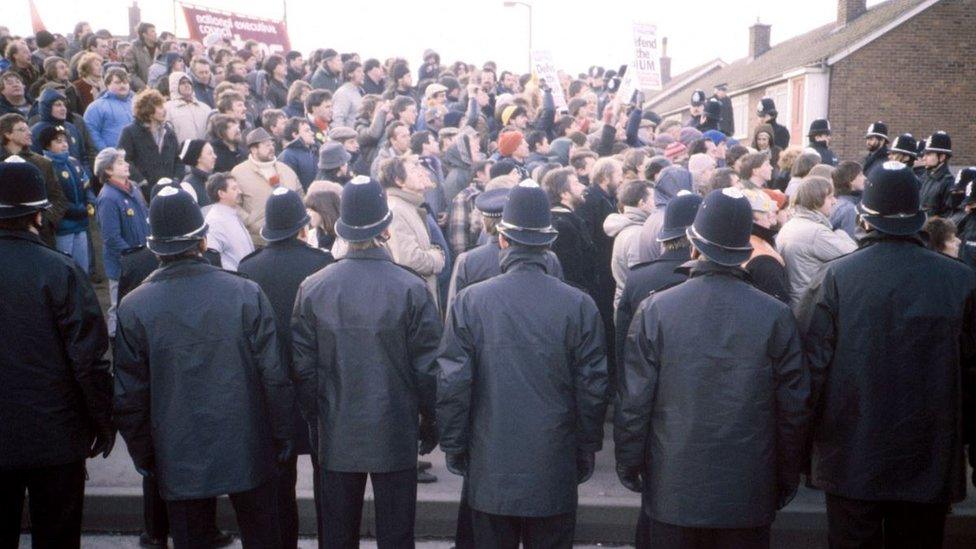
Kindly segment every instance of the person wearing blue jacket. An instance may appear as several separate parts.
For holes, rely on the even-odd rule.
[[[71,256],[84,272],[88,273],[90,264],[88,234],[90,209],[96,200],[89,186],[89,179],[78,160],[70,154],[69,134],[66,128],[60,125],[50,125],[41,131],[36,143],[40,146],[44,156],[52,162],[54,173],[67,199],[67,207],[64,216],[56,227],[56,246],[58,250]]]
[[[105,92],[91,103],[85,111],[84,118],[96,147],[100,151],[109,147],[116,147],[123,129],[133,121],[133,115],[132,106],[134,94],[130,91],[129,77],[125,70],[120,68],[112,68],[107,71],[104,78],[107,88]]]
[[[96,176],[104,183],[97,199],[96,210],[104,244],[103,249],[103,256],[106,275],[109,279],[110,299],[110,307],[106,316],[110,338],[115,336],[116,310],[118,303],[118,283],[121,272],[121,256],[123,251],[146,244],[146,239],[149,233],[148,216],[148,208],[141,192],[129,179],[129,166],[126,161],[124,150],[108,147],[99,152],[95,162]]]
[[[40,141],[40,136],[44,130],[53,126],[59,126],[64,128],[68,147],[67,153],[75,159],[83,171],[86,179],[91,177],[90,169],[82,163],[89,156],[84,137],[78,127],[68,121],[69,114],[66,96],[56,89],[47,88],[42,91],[38,104],[38,112],[40,120],[31,126],[33,141],[32,149],[39,154],[44,154],[44,146]]]
[[[284,150],[278,156],[278,161],[287,165],[296,173],[302,186],[306,190],[315,178],[318,168],[319,152],[315,137],[311,129],[310,122],[304,118],[290,118],[286,125],[284,132],[286,143]]]

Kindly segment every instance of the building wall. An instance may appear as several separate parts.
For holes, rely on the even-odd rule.
[[[943,0],[833,66],[830,77],[829,118],[834,131],[831,146],[841,159],[861,159],[865,153],[863,135],[869,124],[877,120],[886,121],[891,138],[901,133],[910,132],[917,138],[924,138],[938,130],[948,131],[953,141],[953,165],[976,165],[976,42],[972,37],[976,22],[976,0]]]

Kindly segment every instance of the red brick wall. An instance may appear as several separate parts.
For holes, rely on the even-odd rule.
[[[829,103],[829,117],[833,130],[832,149],[843,159],[860,160],[865,153],[863,136],[868,125],[876,119],[888,123],[890,137],[909,131],[917,138],[924,138],[938,130],[948,131],[953,141],[953,165],[976,165],[976,41],[972,30],[976,27],[976,0],[943,0],[861,49],[832,67]]]

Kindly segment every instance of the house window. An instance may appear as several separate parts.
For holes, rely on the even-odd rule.
[[[733,137],[738,140],[742,140],[748,137],[749,133],[749,115],[750,111],[748,103],[748,93],[745,93],[731,98],[733,112],[735,133]]]

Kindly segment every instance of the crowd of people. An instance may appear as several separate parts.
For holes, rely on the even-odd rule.
[[[768,547],[775,513],[791,501],[803,476],[825,493],[831,546],[941,547],[946,513],[966,492],[965,446],[975,462],[976,397],[976,166],[951,172],[952,138],[935,127],[927,140],[890,132],[884,121],[868,124],[863,159],[840,159],[830,148],[830,121],[812,121],[805,146],[795,146],[770,97],[755,106],[760,123],[748,141],[737,141],[725,85],[692,93],[687,121],[645,110],[641,92],[622,98],[618,74],[598,67],[554,82],[461,61],[448,66],[430,49],[415,73],[403,59],[372,60],[330,49],[272,55],[258,42],[236,43],[218,33],[194,43],[141,22],[131,43],[80,22],[69,37],[42,31],[24,40],[0,29],[0,269],[4,284],[0,324],[7,338],[0,358],[0,546],[17,546],[25,491],[30,495],[31,534],[37,547],[79,546],[86,459],[111,453],[118,431],[143,482],[146,547],[213,547],[232,540],[215,526],[216,496],[230,495],[244,547],[297,547],[299,527],[295,490],[298,454],[312,455],[319,546],[357,546],[366,480],[373,484],[379,547],[412,547],[418,482],[437,480],[417,458],[441,446],[449,472],[462,476],[456,547],[571,547],[574,535],[578,485],[591,478],[611,407],[615,464],[622,486],[642,494],[637,547]],[[103,313],[93,285],[105,273],[109,305]]]

